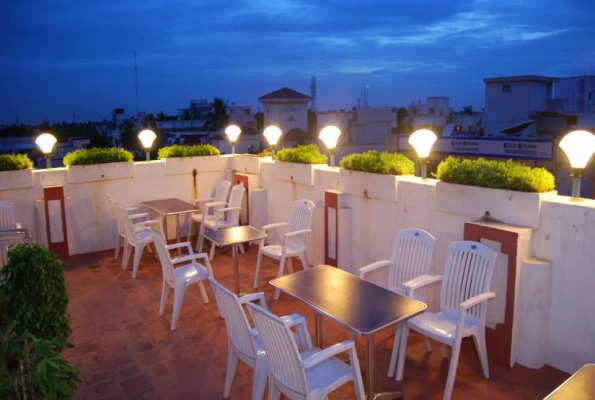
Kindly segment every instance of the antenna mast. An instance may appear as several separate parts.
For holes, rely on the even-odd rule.
[[[138,80],[137,63],[136,50],[134,53],[134,61],[135,81],[135,88],[136,108],[136,113],[137,119],[139,115],[138,102]]]
[[[316,112],[317,110],[316,100],[317,90],[317,86],[316,77],[312,75],[311,80],[310,88],[312,100],[311,104],[312,106],[312,111]]]

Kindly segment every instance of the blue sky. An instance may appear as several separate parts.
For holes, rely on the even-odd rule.
[[[595,72],[595,1],[528,1],[524,0],[408,1],[300,1],[296,0],[210,1],[103,0],[97,1],[5,0],[0,18],[0,123],[27,122],[71,120],[74,112],[77,120],[108,118],[113,107],[124,107],[129,113],[135,110],[133,53],[138,52],[140,111],[174,113],[177,108],[187,107],[189,99],[211,99],[216,96],[256,108],[258,97],[285,85],[308,94],[311,75],[318,77],[318,109],[352,107],[365,84],[370,84],[369,100],[372,106],[399,106],[433,95],[448,95],[456,108],[469,104],[480,109],[484,103],[484,77],[529,74],[564,76]]]

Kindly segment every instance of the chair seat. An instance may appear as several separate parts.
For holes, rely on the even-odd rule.
[[[143,241],[146,243],[152,243],[153,239],[149,231],[145,228],[144,229],[136,232],[135,236],[135,240],[138,241]]]
[[[306,369],[306,376],[309,394],[319,391],[323,391],[326,393],[330,393],[340,386],[353,379],[351,368],[349,365],[335,357],[331,357],[310,368]],[[305,359],[310,356],[321,351],[319,348],[313,348],[301,353],[302,359]],[[316,398],[319,396],[312,396]]]
[[[195,213],[190,215],[193,221],[197,222],[201,222],[203,217],[203,214],[201,213]]]
[[[281,259],[283,246],[279,245],[267,245],[262,248],[262,252],[266,255],[271,258],[278,259],[276,260]],[[292,256],[296,256],[300,254],[302,252],[287,247],[286,251],[286,255],[287,257]]]
[[[442,312],[435,313],[433,312],[426,312],[408,321],[408,327],[433,339],[445,343],[451,343],[454,341],[458,322],[458,316],[449,314]],[[463,336],[467,336],[465,333],[480,325],[480,321],[474,316],[467,314],[465,320],[463,331]]]
[[[189,283],[193,283],[208,278],[208,272],[206,268],[202,265],[195,262],[190,263],[179,267],[174,270],[174,279],[177,281],[185,281]]]
[[[205,218],[204,223],[205,227],[209,229],[214,229],[216,224],[216,221],[214,217],[209,215]],[[219,220],[218,227],[219,229],[223,229],[233,227],[238,225],[234,222],[232,222],[224,220]]]

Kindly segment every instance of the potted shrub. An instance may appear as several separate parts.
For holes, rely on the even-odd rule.
[[[188,174],[192,174],[195,169],[198,173],[207,172],[219,172],[222,168],[222,162],[219,150],[215,147],[209,144],[202,144],[200,145],[174,145],[161,148],[158,152],[158,158],[165,161],[165,171],[166,175]]]
[[[475,160],[463,160],[452,157],[448,158],[440,163],[435,176],[441,181],[437,183],[436,201],[438,210],[474,218],[481,218],[487,210],[492,217],[508,224],[534,228],[538,227],[541,202],[544,198],[556,195],[554,176],[544,168],[533,168],[512,160],[504,161],[487,160],[482,158]]]
[[[293,148],[287,148],[280,150],[276,153],[275,161],[274,175],[276,179],[285,180],[300,184],[313,186],[314,182],[314,165],[327,165],[327,156],[321,153],[319,147],[314,143],[309,145],[299,145]]]
[[[121,148],[112,147],[114,148],[100,148],[82,149],[69,153],[64,157],[63,162],[68,168],[69,183],[81,183],[113,179],[134,178],[134,170],[133,155],[128,151]]]
[[[398,176],[411,175],[415,172],[415,163],[403,155],[389,152],[380,152],[374,150],[359,154],[351,154],[341,159],[341,168],[339,178],[339,190],[349,194],[390,201],[397,201]]]
[[[34,165],[27,155],[15,154],[7,154],[5,155],[0,155],[0,190],[7,190],[25,188],[33,187],[32,169]]]

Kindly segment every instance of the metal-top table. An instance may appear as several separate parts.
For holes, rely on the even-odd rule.
[[[168,198],[168,199],[149,201],[143,202],[142,204],[161,216],[163,220],[164,237],[167,239],[167,216],[172,215],[176,215],[176,232],[177,242],[180,242],[180,223],[179,216],[197,211],[197,207],[180,199],[174,198]]]
[[[366,337],[367,343],[367,370],[366,391],[369,399],[386,398],[402,398],[401,392],[375,394],[374,387],[374,333],[388,327],[405,321],[424,312],[427,306],[423,303],[397,294],[389,290],[334,267],[326,265],[321,265],[303,271],[271,280],[270,284],[287,294],[304,303],[316,311],[316,339],[318,347],[322,347],[322,334],[320,314],[323,314],[346,328]]]
[[[0,230],[1,235],[2,234],[15,234],[20,233],[24,234],[25,239],[30,239],[32,238],[30,232],[28,228],[11,228],[13,229],[8,229]]]
[[[237,247],[239,244],[266,239],[267,238],[267,234],[251,226],[248,225],[216,230],[209,230],[204,232],[205,237],[216,245],[220,247],[232,245],[233,262],[234,286],[235,293],[239,295],[240,294],[239,285],[239,279],[237,255]]]
[[[544,399],[547,400],[565,400],[569,399],[578,400],[591,400],[595,398],[595,364],[586,364],[561,385],[553,392]]]

